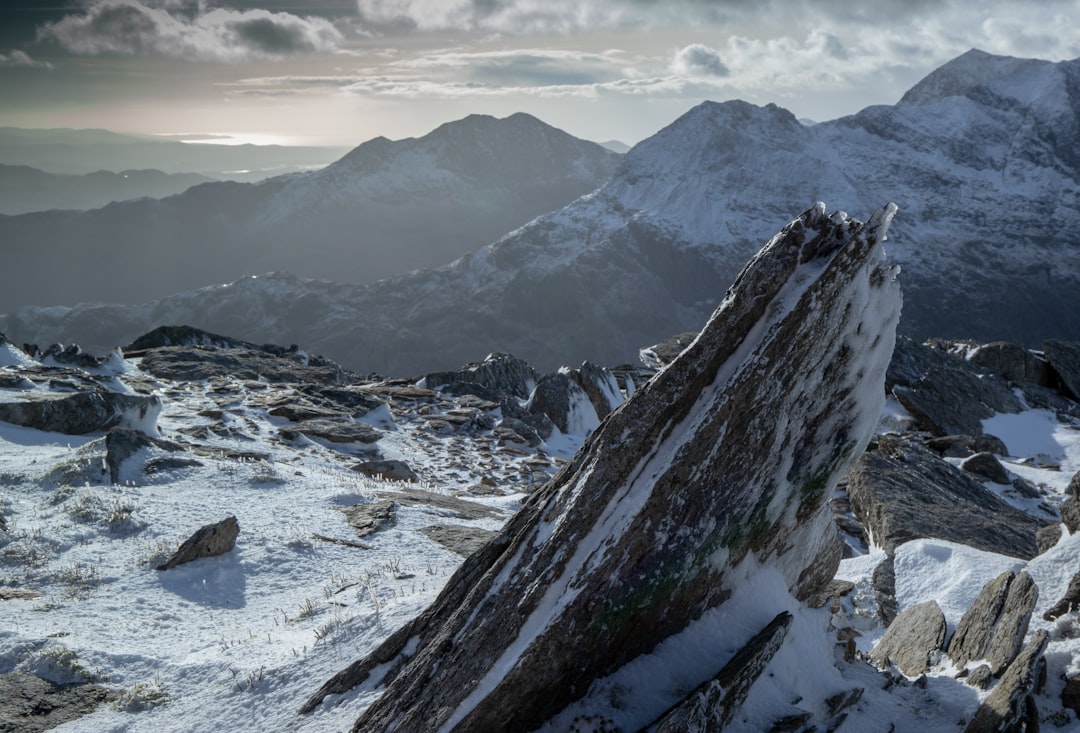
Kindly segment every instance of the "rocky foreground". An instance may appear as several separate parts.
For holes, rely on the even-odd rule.
[[[316,730],[353,725],[355,730],[873,730],[990,731],[1076,725],[1080,696],[1078,536],[1080,455],[1068,438],[1080,427],[1080,344],[1049,341],[1039,353],[1010,345],[894,340],[900,289],[880,247],[893,211],[883,208],[865,224],[815,207],[786,228],[751,261],[701,334],[642,350],[644,367],[608,369],[589,364],[543,376],[510,355],[495,355],[455,371],[398,379],[356,374],[295,347],[260,346],[185,328],[162,328],[104,358],[70,347],[19,347],[0,338],[0,616],[10,620],[0,661],[0,730],[45,730],[69,719],[66,730],[182,730],[214,722],[239,729]],[[1058,438],[1063,452],[1024,454],[990,429],[1027,416]],[[973,579],[961,588],[919,579],[950,560]]]

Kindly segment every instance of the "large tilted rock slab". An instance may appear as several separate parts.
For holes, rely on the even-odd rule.
[[[219,522],[203,526],[184,542],[169,559],[155,567],[159,571],[164,571],[201,558],[218,556],[227,553],[233,549],[239,533],[238,521],[235,516],[229,516]]]
[[[1021,721],[1026,716],[1028,698],[1037,683],[1039,665],[1048,642],[1048,631],[1039,630],[1011,664],[998,684],[980,706],[971,722],[966,727],[964,733],[997,733],[1004,731],[1037,730],[1037,727],[1022,726]]]
[[[62,394],[8,403],[0,403],[0,421],[45,431],[57,432],[69,435],[80,435],[107,430],[116,426],[147,428],[155,424],[162,407],[161,399],[155,395],[122,394],[102,390]]]
[[[1011,506],[970,475],[941,459],[936,454],[913,442],[898,437],[882,435],[879,440],[877,450],[867,451],[859,460],[848,476],[848,492],[855,515],[870,529],[876,543],[890,553],[898,545],[913,539],[932,538],[957,542],[979,549],[1031,560],[1038,552],[1035,536],[1041,525],[1035,518]]]
[[[939,651],[944,643],[947,629],[945,616],[936,601],[931,600],[908,608],[897,616],[869,656],[878,664],[885,667],[891,661],[907,676],[917,676],[929,670],[933,653]]]
[[[707,619],[722,619],[726,602],[767,582],[782,583],[797,597],[807,597],[833,578],[841,552],[827,501],[836,482],[867,443],[884,403],[884,374],[893,346],[900,305],[899,287],[879,245],[896,207],[878,210],[865,225],[817,205],[787,227],[750,260],[699,337],[681,356],[613,412],[569,463],[512,518],[503,532],[464,563],[432,607],[393,635],[382,646],[326,683],[302,709],[311,710],[330,694],[350,690],[378,666],[385,692],[357,721],[354,731],[526,731],[546,724],[563,731],[582,713],[615,721],[620,729],[636,730],[655,721],[686,692],[663,696],[635,694],[631,679],[664,679],[674,661],[652,651],[722,643],[728,656],[782,609],[752,603],[744,630],[719,640]],[[702,653],[684,691],[706,682],[728,661],[723,654]],[[628,677],[621,704],[608,694],[589,692],[624,679]]]
[[[1056,340],[1049,340],[1044,343],[1044,351],[1047,360],[1059,379],[1063,392],[1075,399],[1080,399],[1080,342],[1075,342]]]

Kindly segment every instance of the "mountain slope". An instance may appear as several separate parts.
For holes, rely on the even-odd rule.
[[[735,102],[701,104],[629,152],[606,185],[560,210],[543,216],[445,268],[411,274],[359,288],[278,277],[241,281],[233,286],[183,294],[107,317],[132,324],[109,332],[111,345],[160,323],[185,323],[254,340],[291,340],[319,350],[358,369],[406,373],[449,367],[495,350],[512,352],[544,368],[585,359],[611,364],[635,359],[638,347],[696,327],[715,306],[741,264],[779,227],[818,200],[867,211],[889,199],[900,207],[891,231],[890,256],[904,267],[905,305],[899,331],[912,335],[1004,339],[1035,346],[1050,337],[1080,338],[1080,135],[1080,60],[1055,63],[1003,58],[972,51],[932,73],[895,106],[876,106],[845,118],[805,128],[783,108]],[[66,323],[91,317],[84,311],[18,312],[0,323],[10,335],[46,342],[67,335]]]
[[[61,175],[48,173],[28,166],[0,165],[0,214],[12,215],[54,209],[90,209],[102,207],[112,202],[146,197],[159,198],[179,193],[193,186],[214,180],[205,176],[190,173],[168,174],[155,169],[127,170],[116,173],[103,170],[81,175]]]
[[[0,253],[6,265],[0,273],[0,312],[27,304],[72,304],[82,301],[134,302],[259,271],[278,269],[304,276],[366,282],[418,268],[442,265],[547,211],[560,207],[599,185],[613,170],[620,156],[597,145],[577,139],[521,113],[502,120],[477,115],[447,124],[420,139],[370,141],[321,171],[279,177],[256,184],[212,183],[160,201],[126,202],[87,212],[57,212],[0,218]],[[48,272],[49,277],[30,282],[30,272]]]

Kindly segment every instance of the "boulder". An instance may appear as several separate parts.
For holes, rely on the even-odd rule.
[[[1068,613],[1080,611],[1080,570],[1071,579],[1064,595],[1058,602],[1044,613],[1043,618],[1047,621],[1052,621]]]
[[[1009,485],[1011,481],[1008,472],[998,459],[991,452],[980,452],[969,457],[960,463],[960,469],[997,484]]]
[[[904,408],[914,417],[920,428],[938,436],[957,434],[978,435],[982,433],[981,421],[998,413],[1019,413],[1023,407],[1003,378],[981,371],[960,357],[904,338],[899,338],[885,384]]]
[[[624,399],[617,380],[613,374],[607,369],[586,360],[579,368],[569,370],[569,376],[586,394],[595,411],[597,418],[601,420],[622,403]]]
[[[120,483],[121,465],[139,451],[146,448],[156,447],[169,452],[179,452],[183,450],[182,446],[176,443],[149,436],[142,431],[122,428],[114,428],[107,433],[105,438],[106,452],[106,465],[109,471],[111,483]]]
[[[106,689],[96,684],[59,685],[23,671],[0,674],[0,733],[40,733],[92,713],[98,706],[116,697],[117,693]]]
[[[966,357],[973,364],[988,370],[1011,382],[1029,383],[1041,386],[1051,386],[1052,378],[1046,359],[1037,353],[1018,345],[1002,341],[976,346]]]
[[[890,663],[894,664],[906,675],[913,677],[923,674],[929,670],[931,665],[931,655],[941,649],[946,637],[946,619],[936,601],[932,600],[904,609],[892,622],[879,642],[870,653],[870,658],[881,667],[886,667]]]
[[[562,470],[530,498],[494,539],[466,560],[431,607],[386,640],[384,644],[331,679],[303,705],[309,712],[328,695],[351,689],[378,667],[383,694],[357,720],[353,730],[459,731],[533,730],[545,724],[565,731],[582,710],[605,718],[617,712],[627,730],[649,726],[682,701],[681,696],[644,695],[632,685],[670,673],[674,660],[652,653],[660,648],[700,649],[701,660],[715,660],[715,672],[704,669],[685,680],[687,690],[708,684],[753,634],[715,635],[716,624],[699,621],[721,618],[733,594],[756,593],[757,583],[776,583],[798,600],[815,595],[834,577],[841,553],[828,502],[833,489],[870,438],[884,405],[883,382],[899,315],[899,287],[879,245],[895,207],[879,210],[866,225],[817,205],[783,230],[742,271],[698,339],[610,416]],[[738,613],[758,615],[763,629],[778,609],[743,603]],[[614,697],[600,681],[621,675],[631,685]]]
[[[410,482],[419,482],[419,477],[405,461],[395,459],[387,460],[377,460],[365,461],[352,466],[352,470],[370,477],[393,481]]]
[[[1062,501],[1058,508],[1062,522],[1068,529],[1070,533],[1074,533],[1080,530],[1080,500],[1071,494]]]
[[[985,658],[990,644],[994,629],[1000,619],[1008,591],[1016,575],[1011,569],[985,584],[971,607],[966,611],[957,625],[947,649],[947,654],[957,667],[964,667],[968,662]]]
[[[220,522],[203,526],[184,542],[170,558],[156,567],[157,571],[164,571],[198,559],[225,554],[233,549],[239,532],[238,522],[235,516],[230,516]]]
[[[361,443],[366,444],[372,444],[379,441],[382,436],[382,432],[365,423],[359,423],[348,420],[313,419],[299,422],[287,428],[280,429],[279,434],[286,440],[295,440],[301,435],[311,438],[316,438],[337,444]]]
[[[453,552],[463,557],[468,557],[489,542],[497,533],[491,530],[454,524],[440,524],[423,527],[418,531]]]
[[[0,421],[45,431],[74,435],[83,435],[107,430],[117,426],[154,430],[162,407],[161,399],[155,395],[122,394],[101,390],[43,396],[16,402],[0,403]]]
[[[658,370],[670,363],[697,337],[698,332],[685,332],[673,336],[659,343],[639,350],[639,357],[642,363],[649,369]]]
[[[1042,524],[1031,516],[1013,507],[969,475],[912,441],[898,436],[881,435],[876,449],[863,454],[848,476],[848,492],[854,513],[868,528],[877,543],[889,553],[899,544],[918,538],[934,538],[957,542],[980,549],[1025,559],[1033,558],[1038,552],[1035,536]]]
[[[1045,357],[1058,379],[1058,386],[1065,395],[1075,401],[1080,401],[1080,342],[1056,340],[1049,340],[1043,343]]]
[[[561,372],[543,376],[538,382],[529,399],[527,408],[530,413],[538,415],[546,415],[561,432],[582,435],[588,434],[599,425],[598,415],[586,392],[566,373]]]
[[[358,537],[363,538],[393,524],[395,520],[397,504],[393,501],[387,500],[378,500],[367,503],[357,504],[341,507],[341,510],[345,515],[349,524],[355,531]]]
[[[509,354],[501,353],[492,353],[485,358],[483,362],[469,364],[455,371],[431,373],[424,377],[422,385],[429,389],[433,389],[452,384],[476,384],[482,387],[484,393],[468,392],[487,400],[497,401],[503,397],[512,396],[521,399],[527,399],[539,377],[535,370],[526,362]],[[458,388],[457,394],[465,393]]]
[[[1038,598],[1038,588],[1029,574],[1021,571],[1010,584],[1003,604],[1000,617],[993,629],[986,653],[986,659],[994,676],[1000,676],[1015,658],[1022,646],[1027,633],[1031,616]]]
[[[1037,730],[1038,726],[1032,727],[1019,725],[1028,712],[1028,698],[1037,683],[1039,664],[1048,642],[1048,633],[1044,630],[1038,630],[1009,667],[997,685],[980,705],[973,719],[964,729],[964,733],[997,733],[1004,731]]]

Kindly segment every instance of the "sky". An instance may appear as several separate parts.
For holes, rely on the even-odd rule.
[[[522,110],[582,138],[633,144],[659,130],[701,101],[737,99],[783,106],[802,118],[821,121],[848,115],[872,104],[892,104],[929,71],[972,48],[1003,55],[1060,60],[1080,57],[1080,0],[1007,1],[1003,0],[801,0],[235,0],[17,0],[0,5],[0,126],[97,128],[208,141],[351,146],[380,135],[394,139],[422,135],[441,124],[476,112],[502,117]]]

